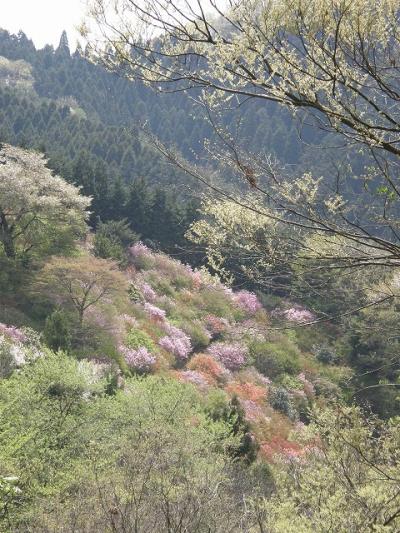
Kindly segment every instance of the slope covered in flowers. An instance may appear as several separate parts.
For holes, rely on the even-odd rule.
[[[272,462],[277,455],[292,458],[301,456],[305,451],[298,438],[308,421],[308,410],[314,403],[325,404],[341,394],[341,387],[349,376],[348,369],[332,362],[318,345],[318,333],[300,328],[294,329],[286,327],[312,321],[313,317],[309,311],[298,306],[261,295],[262,303],[257,295],[246,290],[233,291],[205,271],[195,270],[163,254],[153,252],[139,241],[128,250],[128,265],[125,270],[129,290],[124,302],[106,302],[106,308],[93,306],[86,317],[92,326],[102,331],[108,342],[99,344],[95,349],[85,349],[78,356],[88,362],[92,375],[105,377],[117,387],[123,387],[124,376],[157,374],[191,384],[207,397],[213,397],[216,405],[234,406],[234,412],[244,423],[247,436],[260,456]],[[1,371],[3,377],[41,355],[43,350],[39,337],[31,330],[20,329],[0,323],[0,348],[3,364]]]
[[[290,328],[286,330],[279,327],[311,321],[314,317],[308,310],[282,302],[268,312],[255,294],[245,290],[233,291],[205,272],[195,270],[162,254],[155,253],[141,243],[136,243],[129,251],[130,312],[122,318],[124,323],[123,334],[118,345],[119,360],[122,368],[134,373],[163,373],[208,392],[215,388],[228,400],[237,402],[249,426],[249,431],[258,443],[259,453],[271,460],[275,453],[302,454],[301,446],[291,439],[308,422],[308,411],[314,402],[325,403],[340,394],[340,387],[348,376],[348,368],[323,363],[317,358],[313,341],[308,338],[310,331],[297,333]]]

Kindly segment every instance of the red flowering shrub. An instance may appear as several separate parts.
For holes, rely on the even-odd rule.
[[[227,320],[216,316],[211,314],[204,316],[205,324],[209,332],[214,336],[220,335],[224,333],[228,328],[229,324]]]
[[[260,452],[263,457],[269,462],[274,462],[280,459],[287,461],[299,460],[305,452],[298,443],[290,441],[282,437],[275,435],[269,442],[265,442],[260,445]]]
[[[225,389],[229,394],[238,396],[241,400],[248,400],[260,404],[265,402],[267,395],[267,388],[248,382],[242,383],[235,381],[228,383]]]
[[[228,373],[226,369],[213,357],[211,355],[203,354],[197,354],[191,359],[187,365],[188,369],[200,372],[205,375],[210,377],[213,381],[220,381],[227,377]]]

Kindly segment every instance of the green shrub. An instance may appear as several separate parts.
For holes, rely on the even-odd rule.
[[[210,341],[210,335],[201,323],[197,322],[182,322],[179,326],[190,338],[194,350],[199,351],[205,349],[209,345]]]
[[[277,410],[281,412],[290,418],[294,420],[297,414],[291,402],[290,396],[287,390],[283,387],[279,387],[271,389],[269,396],[269,402],[272,407]]]
[[[150,351],[154,351],[155,345],[153,341],[149,335],[143,331],[138,329],[131,329],[127,336],[126,342],[127,346],[133,349],[137,349],[141,347],[145,347]]]
[[[0,378],[6,378],[10,376],[14,370],[15,366],[14,358],[12,354],[12,345],[4,339],[0,339]]]
[[[338,361],[338,357],[335,351],[330,347],[326,345],[321,345],[317,347],[316,348],[314,352],[316,359],[320,362],[324,364],[330,365],[334,364]]]
[[[233,308],[232,304],[224,293],[225,292],[209,289],[203,291],[203,308],[206,313],[225,318],[229,320],[232,319],[233,313]]]
[[[146,275],[146,281],[150,284],[157,294],[175,298],[176,293],[172,285],[170,280],[164,274],[164,276],[160,273],[154,270],[150,270]]]
[[[274,342],[255,342],[250,347],[250,353],[253,359],[254,365],[262,374],[271,378],[275,378],[284,373],[292,375],[298,374],[300,370],[299,355],[299,351],[295,345],[283,336],[282,338]]]
[[[43,334],[44,341],[50,349],[57,351],[60,350],[68,351],[71,346],[71,325],[70,320],[62,310],[57,309],[50,315],[46,319]]]

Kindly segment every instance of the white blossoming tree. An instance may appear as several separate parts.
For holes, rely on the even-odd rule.
[[[41,154],[8,145],[3,145],[0,150],[0,255],[2,251],[8,259],[14,259],[19,255],[30,253],[44,254],[63,250],[72,244],[73,240],[85,234],[90,199],[81,195],[78,188],[52,173],[46,166],[46,161]]]

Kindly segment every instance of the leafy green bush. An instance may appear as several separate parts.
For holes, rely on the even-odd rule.
[[[233,317],[233,305],[222,290],[207,289],[203,291],[203,308],[205,312],[216,316],[225,318],[229,320]]]
[[[68,351],[71,346],[71,319],[61,310],[57,309],[50,315],[46,319],[43,334],[43,338],[48,347],[55,351],[60,350]]]
[[[6,531],[57,531],[62,523],[65,530],[94,531],[123,530],[123,524],[136,522],[139,531],[167,531],[168,521],[182,524],[186,531],[191,531],[194,523],[201,524],[200,531],[224,532],[228,528],[233,531],[244,515],[242,492],[233,498],[228,486],[228,474],[234,465],[228,451],[238,449],[243,434],[234,427],[237,420],[235,415],[213,421],[208,414],[200,397],[194,388],[176,381],[154,377],[125,380],[125,392],[114,387],[111,395],[97,394],[106,383],[93,376],[90,363],[75,360],[61,353],[55,355],[50,353],[7,380],[0,380],[0,462],[9,479],[18,479],[19,505],[10,505],[7,514],[0,513],[0,529]],[[146,498],[137,497],[142,487],[146,487]],[[168,518],[161,510],[168,504]]]
[[[200,324],[195,322],[190,322],[181,327],[189,336],[191,340],[194,351],[199,351],[205,349],[210,343],[210,335],[206,329]]]
[[[127,336],[126,343],[128,347],[133,349],[137,349],[141,347],[144,347],[150,351],[154,351],[155,345],[153,341],[149,335],[145,332],[141,330],[133,328],[129,332]]]
[[[96,233],[93,241],[94,249],[94,256],[106,259],[110,258],[115,260],[122,264],[126,264],[127,258],[126,250],[127,246],[138,240],[138,236],[130,229],[128,222],[125,220],[101,222],[98,224]]]
[[[298,374],[300,370],[299,355],[299,351],[296,346],[284,337],[274,342],[255,342],[250,347],[250,353],[253,359],[254,365],[261,373],[270,378],[275,378],[284,373],[292,375]]]
[[[277,410],[281,412],[290,418],[295,419],[297,414],[292,404],[288,391],[283,387],[279,387],[277,388],[272,388],[269,395],[269,402],[272,407]]]
[[[320,362],[324,364],[331,365],[336,363],[338,359],[338,357],[335,351],[330,347],[324,344],[324,345],[317,346],[314,352],[316,359]]]

